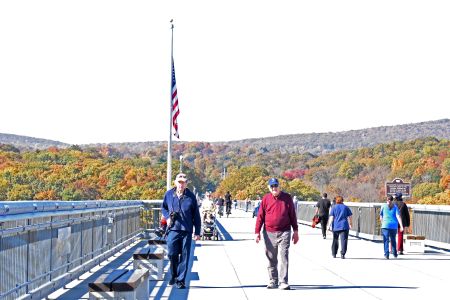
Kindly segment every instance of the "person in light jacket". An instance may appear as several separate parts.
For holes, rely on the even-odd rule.
[[[393,250],[393,254],[395,258],[399,255],[397,253],[396,240],[396,236],[398,228],[400,228],[400,231],[403,231],[402,221],[400,217],[398,208],[393,202],[393,197],[389,196],[387,199],[387,203],[382,206],[380,213],[380,218],[383,238],[384,250],[384,257],[389,260],[389,241],[391,244],[391,249]]]

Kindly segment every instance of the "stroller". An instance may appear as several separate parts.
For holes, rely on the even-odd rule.
[[[219,240],[218,233],[216,222],[216,217],[215,213],[210,211],[206,211],[205,213],[204,211],[204,216],[202,224],[201,233],[201,239],[204,240]]]

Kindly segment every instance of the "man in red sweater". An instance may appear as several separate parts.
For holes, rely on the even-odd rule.
[[[275,178],[271,178],[268,183],[270,193],[266,194],[263,198],[259,209],[255,227],[256,243],[259,243],[261,237],[260,232],[262,228],[265,246],[265,252],[269,262],[268,268],[270,281],[266,288],[272,289],[275,288],[286,290],[290,289],[288,282],[289,249],[291,237],[291,226],[293,230],[292,240],[295,245],[298,241],[298,227],[295,207],[291,195],[280,190],[279,181]],[[278,252],[280,252],[281,259],[280,266],[280,270],[278,273]]]

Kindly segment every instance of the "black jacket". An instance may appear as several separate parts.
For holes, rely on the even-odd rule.
[[[410,216],[408,208],[406,204],[402,201],[397,200],[397,202],[396,202],[402,222],[403,227],[409,227],[410,225]]]

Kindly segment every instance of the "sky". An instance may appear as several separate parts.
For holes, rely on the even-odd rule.
[[[180,109],[178,121],[181,141],[226,141],[291,134],[333,132],[437,120],[450,117],[450,1],[362,1],[237,0],[217,1],[98,1],[94,0],[10,1],[0,1],[0,132],[55,140],[71,144],[123,142],[168,141],[170,120],[171,40],[170,19],[174,20],[173,51]]]

